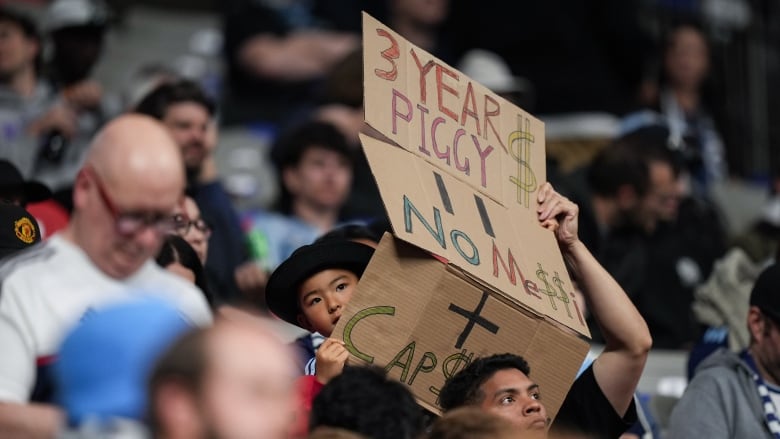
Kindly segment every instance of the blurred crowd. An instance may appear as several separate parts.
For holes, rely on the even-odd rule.
[[[731,222],[732,201],[718,195],[745,169],[730,162],[744,146],[736,143],[724,116],[732,111],[714,83],[713,37],[725,32],[715,13],[692,2],[657,2],[658,19],[650,26],[643,14],[651,1],[535,2],[416,0],[228,0],[214,3],[211,13],[221,21],[219,75],[195,74],[168,59],[133,64],[122,87],[107,87],[95,73],[132,4],[99,0],[0,1],[0,437],[329,438],[620,437],[779,437],[780,429],[780,299],[780,269],[775,265],[780,237],[780,169],[774,154],[760,157],[770,171],[760,179],[766,200],[742,229]],[[593,341],[605,352],[580,375],[552,427],[526,361],[519,357],[487,357],[475,361],[444,386],[441,418],[419,407],[407,388],[386,376],[382,369],[345,366],[348,351],[329,333],[384,232],[393,232],[358,138],[363,124],[361,10],[367,11],[407,39],[546,122],[548,181],[539,211],[562,224],[556,237],[582,293]],[[685,352],[689,357],[689,389],[661,423],[636,388],[651,345],[653,349]],[[220,156],[264,177],[233,175]],[[732,26],[745,11],[732,1]],[[257,191],[275,196],[253,199]]]

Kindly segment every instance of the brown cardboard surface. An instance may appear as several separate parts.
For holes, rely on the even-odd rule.
[[[345,341],[353,363],[376,364],[384,367],[390,375],[409,385],[420,403],[438,414],[437,394],[445,381],[475,358],[492,354],[510,352],[523,356],[531,366],[530,378],[540,385],[546,409],[551,417],[555,416],[588,349],[588,344],[573,333],[566,332],[533,314],[500,300],[501,292],[469,282],[423,251],[386,234],[361,279],[357,290],[332,335]]]
[[[361,134],[361,141],[397,237],[445,258],[454,265],[506,295],[509,299],[537,314],[548,317],[584,335],[590,334],[577,302],[553,233],[541,227],[537,220],[521,216],[479,193],[470,186],[402,149]],[[484,215],[480,213],[480,203],[483,208]]]
[[[544,129],[543,123],[455,69],[409,42],[369,15],[363,13],[364,93],[365,120],[372,127],[402,147],[431,163],[509,208],[518,208],[518,214],[533,216],[534,194],[546,179]]]

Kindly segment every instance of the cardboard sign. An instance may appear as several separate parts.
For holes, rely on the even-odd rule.
[[[357,290],[332,335],[344,339],[351,361],[380,365],[411,388],[421,405],[439,413],[438,394],[445,381],[475,358],[507,351],[523,356],[531,366],[531,379],[541,386],[548,414],[555,416],[589,348],[579,335],[589,334],[553,233],[541,227],[536,216],[536,194],[545,178],[544,130],[541,122],[410,43],[365,13],[363,17],[365,116],[369,125],[396,145],[361,134],[361,141],[398,240],[386,234],[362,277]],[[447,259],[443,262],[431,257],[431,253]]]
[[[543,123],[445,63],[410,43],[364,12],[363,17],[364,93],[365,121],[395,143],[436,166],[510,209],[518,208],[519,215],[533,216],[535,204],[533,194],[546,179],[544,131]]]
[[[342,338],[351,354],[351,363],[382,365],[389,375],[410,386],[419,403],[435,413],[439,413],[438,394],[445,381],[476,358],[496,353],[515,353],[525,358],[531,366],[530,378],[539,385],[548,414],[554,418],[588,350],[588,344],[572,333],[565,332],[543,319],[505,302],[502,295],[483,285],[468,281],[425,252],[385,234],[360,281],[359,287],[334,331],[332,336]]]

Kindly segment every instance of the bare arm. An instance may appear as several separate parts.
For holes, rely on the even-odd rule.
[[[46,438],[47,439],[54,437],[62,423],[62,412],[54,406],[41,404],[24,404],[5,402],[0,403],[0,404],[0,437],[11,439],[19,438],[28,439]]]
[[[618,414],[623,415],[627,411],[645,364],[652,341],[647,325],[624,291],[614,279],[599,263],[579,239],[577,233],[578,206],[556,192],[548,182],[539,190],[539,219],[545,227],[554,231],[565,260],[572,271],[588,301],[589,308],[602,332],[606,342],[604,352],[594,361],[593,368],[594,376],[601,389]]]
[[[248,40],[243,44],[238,53],[240,64],[249,71],[260,76],[281,80],[293,81],[311,79],[326,73],[332,65],[343,58],[358,47],[359,39],[353,35],[329,32],[301,32],[292,34],[286,37],[279,37],[268,35],[259,35]]]

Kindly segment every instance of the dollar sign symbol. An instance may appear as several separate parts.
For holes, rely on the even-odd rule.
[[[510,176],[509,179],[517,188],[517,202],[529,209],[530,201],[530,194],[537,189],[537,181],[530,164],[531,157],[531,144],[535,139],[533,135],[530,131],[530,120],[525,119],[525,130],[522,126],[522,116],[518,115],[518,129],[510,134],[508,140],[510,154],[517,163],[517,171],[516,176]]]
[[[538,268],[536,272],[537,278],[542,281],[545,285],[545,287],[539,289],[539,292],[548,296],[550,300],[551,306],[553,310],[557,310],[557,306],[555,303],[555,298],[557,298],[557,293],[552,287],[547,279],[548,274],[542,267],[541,263],[537,263]]]
[[[566,311],[569,318],[572,318],[572,316],[568,305],[570,301],[563,287],[563,282],[559,275],[557,271],[556,271],[552,280],[557,287],[560,293],[558,297],[564,305]]]
[[[465,348],[459,352],[449,356],[443,361],[442,368],[445,382],[462,369],[468,366],[471,362],[474,355],[473,353],[469,353]],[[441,389],[430,385],[429,391],[437,396],[436,404],[438,405],[439,403],[438,397]]]
[[[465,348],[459,352],[451,355],[444,360],[443,365],[443,371],[445,378],[445,380],[450,378],[463,368],[464,368],[470,364],[474,353],[469,353]]]

